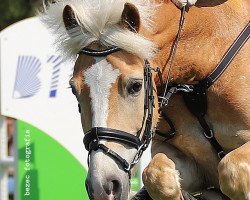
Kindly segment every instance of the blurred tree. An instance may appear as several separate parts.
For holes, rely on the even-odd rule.
[[[35,14],[35,10],[42,4],[42,0],[1,0],[0,7],[0,30],[1,30],[10,25],[18,21],[34,15]]]

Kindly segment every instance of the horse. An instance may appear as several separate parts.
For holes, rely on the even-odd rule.
[[[56,44],[59,51],[69,58],[76,59],[73,76],[69,82],[79,104],[86,148],[89,152],[89,168],[86,186],[91,199],[128,199],[129,191],[129,181],[132,168],[138,161],[152,139],[152,160],[143,172],[143,181],[146,189],[152,199],[159,200],[179,200],[184,198],[184,191],[191,193],[205,191],[211,187],[221,190],[224,195],[234,200],[250,199],[250,90],[249,86],[250,76],[250,43],[241,44],[241,48],[234,57],[227,60],[227,69],[222,69],[213,83],[195,90],[213,73],[226,53],[230,54],[230,47],[249,21],[250,17],[250,0],[198,0],[195,5],[180,10],[179,6],[183,6],[184,1],[156,0],[62,0],[49,5],[41,15],[41,19],[57,37]],[[226,198],[220,194],[214,197],[208,191],[206,199]]]

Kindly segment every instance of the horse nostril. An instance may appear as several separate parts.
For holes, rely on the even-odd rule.
[[[107,182],[104,186],[103,184],[103,187],[107,195],[109,195],[113,194],[115,196],[119,196],[121,192],[121,185],[119,181],[118,180],[115,180]]]
[[[109,183],[106,183],[103,187],[107,195],[110,195],[113,190],[113,183],[111,182],[107,182]]]
[[[120,185],[119,181],[115,180],[112,181],[113,185],[113,191],[115,194],[119,193],[121,189],[121,185]]]

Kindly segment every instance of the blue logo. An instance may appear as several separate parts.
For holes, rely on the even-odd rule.
[[[47,75],[49,84],[50,82],[49,89],[49,98],[54,98],[57,96],[59,83],[60,82],[60,84],[64,84],[65,79],[60,81],[61,72],[61,67],[64,61],[62,57],[57,55],[52,55],[48,56],[48,58],[42,65],[42,62],[37,57],[33,56],[26,56],[20,55],[22,56],[18,56],[18,60],[17,65],[15,83],[13,93],[13,98],[16,99],[26,98],[31,97],[35,95],[40,91],[41,87],[41,81],[38,76],[41,70],[41,66],[44,65],[44,67],[49,68],[52,73]],[[72,75],[73,71],[73,69],[69,71],[70,75]]]
[[[16,76],[13,94],[13,98],[19,99],[20,98],[25,98],[33,96],[40,90],[41,86],[41,82],[38,78],[37,76],[38,74],[41,70],[41,63],[39,59],[33,56],[19,56],[18,59],[17,67]]]
[[[56,97],[57,93],[58,84],[60,75],[60,66],[63,62],[63,60],[61,56],[57,56],[53,55],[52,56],[51,55],[47,61],[47,63],[51,63],[52,65],[52,74],[51,78],[50,91],[49,96],[52,97]]]

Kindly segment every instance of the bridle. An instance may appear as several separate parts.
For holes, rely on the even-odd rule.
[[[145,92],[144,103],[144,113],[142,122],[142,126],[135,136],[129,133],[119,130],[109,128],[101,127],[94,127],[87,131],[84,137],[83,142],[87,151],[89,152],[88,159],[88,163],[89,165],[90,153],[93,151],[101,150],[102,151],[117,162],[122,168],[126,172],[131,176],[131,170],[134,165],[138,162],[141,157],[143,153],[147,148],[152,138],[152,126],[154,103],[153,89],[152,74],[151,69],[148,60],[144,60],[144,88]],[[101,143],[101,140],[110,141],[115,141],[127,145],[138,150],[132,162],[129,163],[123,158],[121,156],[105,145]],[[112,53],[119,51],[120,49],[116,47],[113,47],[102,51],[92,50],[85,48],[80,51],[79,54],[84,54],[90,56],[101,57],[106,56]]]

